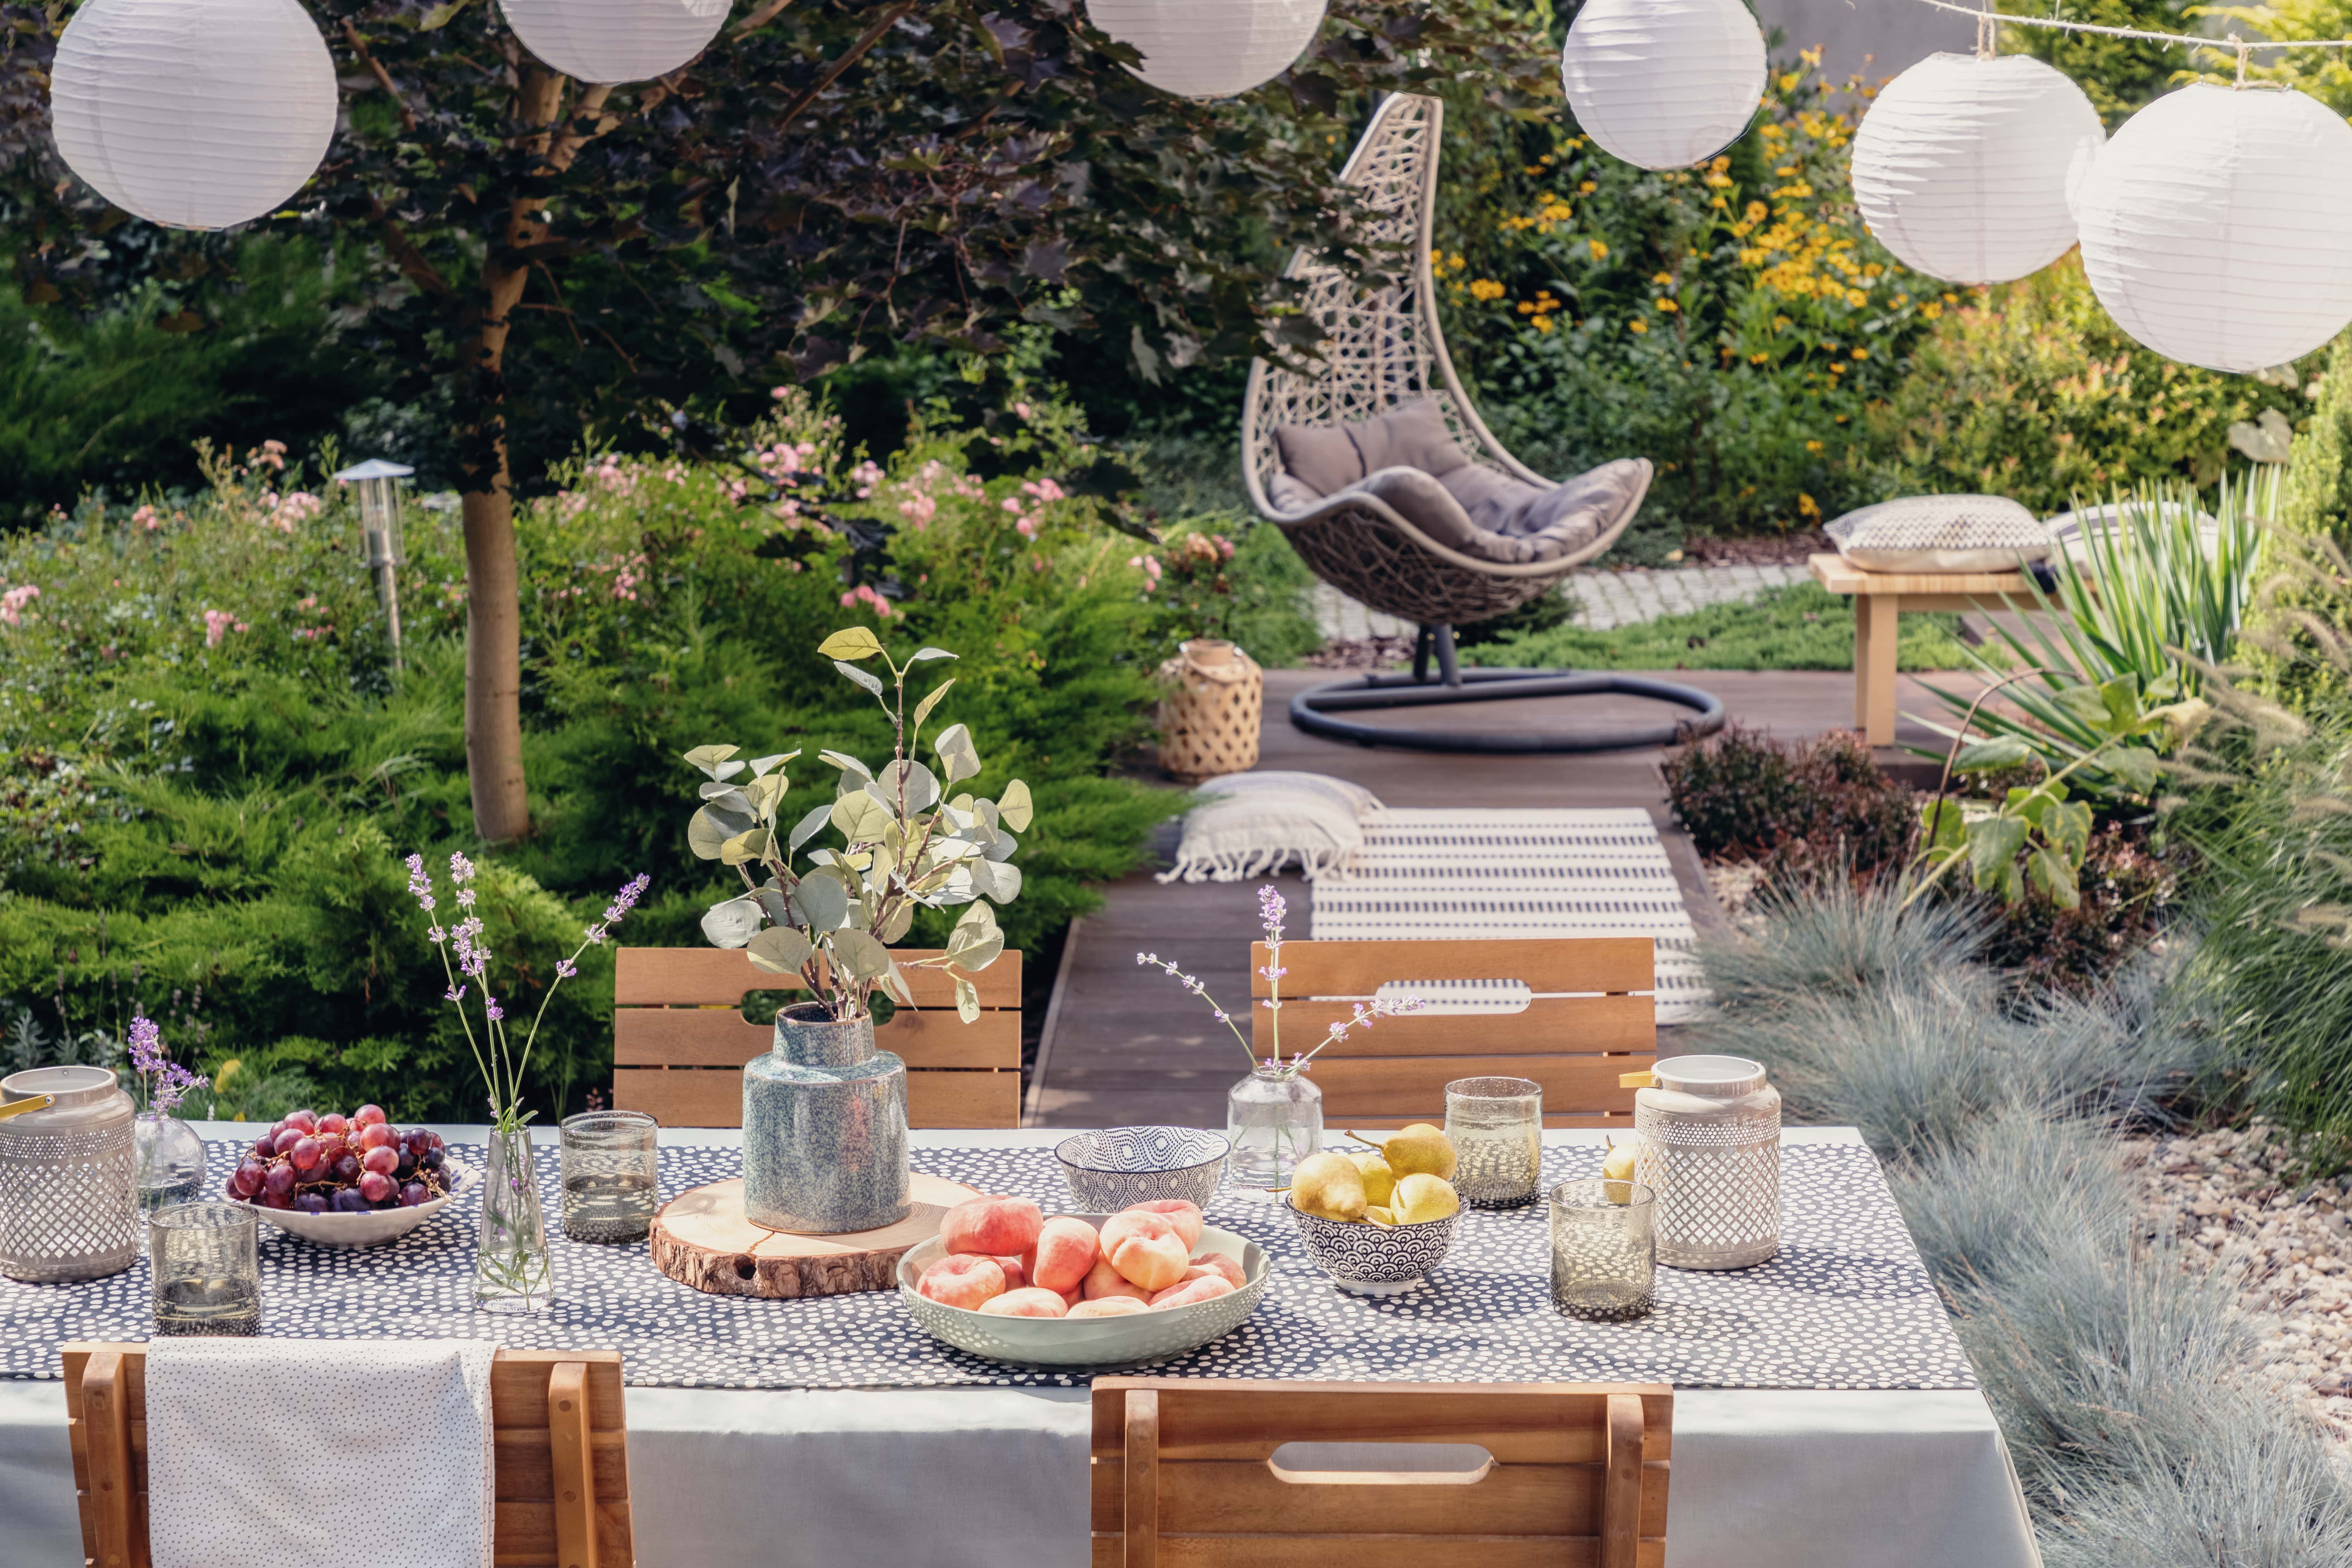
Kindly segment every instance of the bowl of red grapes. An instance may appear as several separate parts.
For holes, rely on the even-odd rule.
[[[430,1218],[471,1179],[469,1170],[450,1157],[441,1136],[421,1127],[401,1129],[390,1123],[383,1110],[371,1103],[350,1114],[292,1110],[255,1141],[226,1180],[226,1196],[257,1208],[262,1218],[308,1241],[330,1246],[369,1247],[397,1238]]]

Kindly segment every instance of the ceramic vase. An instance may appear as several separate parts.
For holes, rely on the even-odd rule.
[[[871,1019],[835,1020],[822,1004],[803,1004],[785,1009],[776,1019],[773,1049],[745,1065],[742,1127],[746,1216],[755,1225],[797,1234],[840,1234],[882,1228],[906,1218],[910,1209],[906,1068],[898,1056],[876,1048]]]

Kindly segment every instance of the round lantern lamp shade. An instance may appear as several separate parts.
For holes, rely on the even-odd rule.
[[[325,154],[337,122],[337,86],[331,54],[311,19],[295,0],[89,0],[74,13],[58,44],[51,69],[52,124],[59,153],[72,171],[119,208],[158,224],[191,229],[219,229],[254,219],[282,206],[310,179]]]
[[[551,69],[591,84],[617,84],[655,79],[686,66],[709,46],[730,13],[730,0],[499,0],[499,10],[530,53]]]
[[[1135,73],[1151,86],[1175,95],[1204,100],[1235,96],[1266,83],[1290,68],[1311,45],[1326,14],[1326,0],[1087,0],[1086,14],[1094,26],[1115,41],[1135,47],[1144,58]]]
[[[1580,127],[1606,151],[1623,161],[1653,170],[1685,168],[1706,160],[1738,138],[1759,109],[1768,73],[1765,43],[1755,18],[1738,0],[1589,0],[1570,29],[1562,58],[1563,86]]]
[[[2302,92],[2197,83],[2160,98],[2127,121],[2099,155],[2078,196],[2076,211],[2085,276],[2110,316],[2134,339],[2172,360],[2241,374],[2285,363],[2330,342],[2352,315],[2352,125]]]
[[[2105,142],[2102,122],[2083,91],[2066,76],[2032,57],[1937,53],[1903,71],[1874,99],[1853,140],[1852,181],[1857,205],[1873,235],[1908,268],[1943,280],[1971,285],[2013,280],[2042,268],[2075,244],[2073,199]]]

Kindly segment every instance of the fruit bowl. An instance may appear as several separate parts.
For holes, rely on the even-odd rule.
[[[897,1277],[900,1295],[919,1326],[942,1342],[991,1360],[1030,1366],[1109,1366],[1144,1362],[1189,1351],[1231,1332],[1250,1314],[1268,1288],[1269,1258],[1259,1244],[1213,1226],[1203,1226],[1197,1252],[1219,1252],[1241,1264],[1245,1282],[1240,1289],[1205,1301],[1126,1315],[1097,1318],[1039,1318],[995,1316],[921,1297],[916,1288],[925,1270],[946,1254],[942,1242],[935,1237],[908,1251],[898,1262]],[[1073,1215],[1100,1229],[1111,1214]]]
[[[415,1205],[351,1213],[306,1214],[296,1210],[279,1210],[233,1198],[256,1211],[261,1220],[314,1245],[352,1248],[370,1247],[393,1241],[416,1229],[460,1195],[470,1190],[477,1176],[471,1168],[451,1159],[444,1166],[452,1178],[449,1194]]]
[[[1286,1198],[1284,1205],[1292,1216],[1307,1253],[1341,1290],[1366,1295],[1394,1295],[1408,1290],[1442,1262],[1449,1253],[1459,1212],[1438,1219],[1384,1226],[1366,1221],[1353,1222],[1333,1220],[1297,1209]]]
[[[1205,1210],[1218,1188],[1231,1147],[1225,1137],[1192,1128],[1154,1126],[1118,1128],[1078,1133],[1057,1145],[1055,1152],[1076,1205],[1081,1211],[1113,1213],[1137,1204],[1178,1198]]]

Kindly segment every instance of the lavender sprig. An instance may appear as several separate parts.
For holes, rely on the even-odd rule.
[[[128,1034],[129,1051],[133,1068],[142,1080],[148,1110],[152,1114],[166,1114],[173,1110],[192,1089],[206,1086],[210,1080],[169,1059],[164,1052],[159,1026],[142,1015],[135,1016]]]

